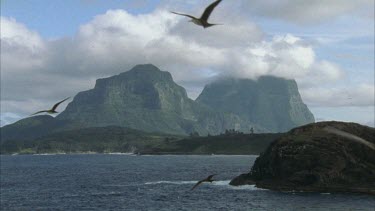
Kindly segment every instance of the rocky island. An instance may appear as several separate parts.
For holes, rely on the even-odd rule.
[[[260,188],[284,191],[330,192],[346,192],[375,194],[375,152],[372,146],[375,146],[375,129],[373,128],[353,123],[333,122],[321,122],[311,124],[296,128],[277,139],[258,157],[249,173],[240,175],[232,180],[230,184],[236,186],[250,184],[254,184]],[[362,142],[334,133],[330,132],[327,128],[333,128],[345,134],[351,134],[364,141]]]

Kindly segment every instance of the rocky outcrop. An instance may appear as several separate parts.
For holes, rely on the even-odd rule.
[[[258,132],[285,132],[293,128],[310,123],[314,122],[314,117],[302,100],[300,96],[296,82],[293,80],[288,80],[271,76],[262,76],[258,80],[244,79],[226,79],[215,82],[206,86],[196,101],[203,104],[220,111],[232,113],[238,115],[246,121],[253,122],[266,131],[256,131]]]
[[[371,146],[375,146],[375,129],[373,128],[353,123],[333,122],[322,122],[311,124],[294,129],[272,143],[267,149],[255,162],[249,173],[241,175],[231,181],[231,185],[235,185],[256,184],[257,187],[277,190],[290,191],[308,191],[331,192],[354,192],[375,194],[375,151]],[[351,134],[350,136],[344,134]]]

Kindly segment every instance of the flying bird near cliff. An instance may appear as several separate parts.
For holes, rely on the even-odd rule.
[[[70,98],[70,97],[67,98],[55,104],[51,109],[47,110],[45,110],[39,111],[35,113],[30,115],[31,116],[41,113],[47,113],[51,114],[58,113],[56,110],[57,107],[62,103]]]
[[[213,181],[212,177],[218,174],[214,174],[212,175],[211,175],[204,179],[199,181],[195,184],[191,190],[193,190],[202,183],[204,182],[208,182],[212,183],[214,180]]]
[[[337,129],[336,128],[327,126],[322,130],[325,130],[327,132],[332,133],[337,135],[348,139],[365,145],[370,148],[374,150],[375,150],[375,144],[372,143],[368,141],[353,134]]]
[[[219,24],[214,24],[208,23],[208,21],[209,17],[214,9],[222,0],[217,0],[211,4],[207,7],[203,13],[200,18],[197,18],[193,16],[186,14],[174,12],[172,10],[172,13],[179,15],[185,16],[191,18],[190,22],[192,22],[197,25],[202,26],[205,28],[207,28],[216,25],[221,25]]]

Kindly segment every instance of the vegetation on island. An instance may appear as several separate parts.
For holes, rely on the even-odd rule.
[[[275,139],[282,134],[245,134],[232,130],[228,130],[221,135],[200,137],[197,133],[193,133],[189,136],[182,136],[159,133],[150,133],[132,129],[114,126],[98,127],[66,131],[53,133],[49,135],[31,140],[20,139],[16,140],[8,140],[1,143],[1,154],[31,154],[54,153],[119,153],[152,154],[259,154]]]

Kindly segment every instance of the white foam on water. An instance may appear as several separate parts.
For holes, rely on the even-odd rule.
[[[237,186],[233,186],[229,184],[231,180],[224,180],[222,181],[215,181],[211,184],[213,185],[220,186],[225,186],[231,189],[238,190],[265,190],[267,189],[258,188],[254,185],[247,185]]]
[[[38,156],[49,156],[62,155],[66,155],[66,153],[43,153],[39,154],[33,154],[31,155]]]
[[[217,186],[221,186],[227,188],[235,190],[251,190],[253,191],[258,190],[256,191],[263,190],[268,190],[266,189],[258,188],[254,185],[253,185],[233,186],[229,184],[231,180],[224,180],[220,181],[213,181],[211,184],[207,183],[209,185]],[[166,184],[182,185],[189,184],[195,184],[199,181],[156,181],[154,182],[146,182],[145,185]]]
[[[231,189],[240,190],[252,190],[256,191],[254,190],[259,191],[267,191],[267,189],[258,188],[254,185],[243,185],[241,186],[231,186],[230,185]]]
[[[107,153],[110,155],[120,155],[133,156],[137,154],[132,153],[125,153],[115,152],[113,153]]]
[[[177,185],[188,184],[194,184],[198,182],[199,181],[156,181],[154,182],[146,182],[145,185],[149,185],[162,184],[173,184]]]
[[[216,181],[212,182],[212,185],[221,186],[229,186],[230,180],[223,180],[221,181]]]

